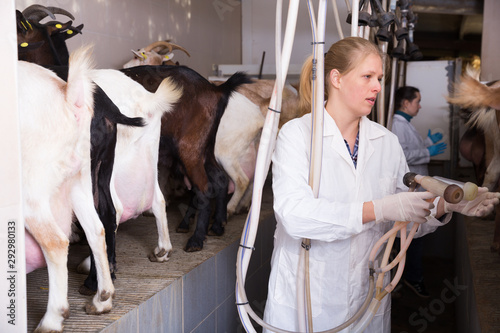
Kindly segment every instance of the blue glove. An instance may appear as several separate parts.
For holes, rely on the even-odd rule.
[[[439,132],[434,133],[436,134],[431,134],[431,130],[429,128],[428,133],[428,137],[431,139],[432,143],[435,143],[439,141],[443,138],[443,134]]]
[[[433,156],[438,155],[444,153],[444,151],[447,147],[447,144],[443,142],[427,147],[428,151],[429,149],[430,156]]]

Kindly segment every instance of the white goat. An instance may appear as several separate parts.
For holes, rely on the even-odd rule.
[[[67,83],[57,77],[53,72],[35,64],[18,61],[19,87],[19,105],[21,140],[23,203],[23,211],[26,228],[26,261],[27,273],[47,264],[49,279],[49,297],[46,312],[35,332],[61,332],[63,328],[63,320],[69,316],[67,258],[73,211],[83,227],[89,244],[95,257],[98,282],[98,291],[91,303],[86,306],[86,312],[96,314],[109,311],[112,307],[112,298],[114,291],[109,269],[103,227],[94,207],[90,169],[90,124],[93,113],[93,84],[89,77],[90,65],[90,52],[88,47],[76,51],[71,56]]]
[[[274,80],[256,80],[255,83],[244,85],[238,89],[238,93],[233,94],[230,99],[217,131],[215,147],[215,156],[232,181],[228,192],[232,192],[234,185],[234,192],[227,206],[228,217],[244,209],[248,209],[250,205],[258,146],[274,85]],[[298,107],[298,95],[296,89],[289,85],[285,85],[283,92],[283,99],[279,127],[291,119],[301,116]]]
[[[217,131],[214,151],[216,159],[231,179],[229,193],[234,192],[227,205],[227,211],[228,217],[236,213],[243,208],[248,208],[251,200],[252,184],[260,136],[265,120],[258,105],[253,103],[241,93],[233,93],[229,101],[224,114],[221,120]]]
[[[172,110],[172,106],[182,96],[182,91],[168,78],[163,81],[154,94],[149,92],[141,85],[117,70],[95,70],[92,74],[92,78],[103,90],[124,115],[131,117],[140,117],[144,118],[146,125],[142,127],[133,127],[118,125],[117,141],[115,151],[115,160],[110,185],[111,196],[116,210],[116,221],[117,225],[130,219],[135,218],[145,211],[152,210],[156,220],[159,239],[157,246],[149,257],[151,261],[162,262],[168,260],[168,255],[172,248],[168,229],[165,200],[158,183],[158,157],[161,123],[161,119],[164,114]],[[78,268],[78,272],[88,272],[91,259],[87,258]]]

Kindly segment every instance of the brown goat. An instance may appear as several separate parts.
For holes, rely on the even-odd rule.
[[[223,226],[227,219],[227,177],[215,159],[214,152],[215,138],[220,121],[231,95],[240,85],[251,82],[249,77],[241,73],[236,73],[224,83],[218,86],[210,83],[198,73],[188,67],[162,65],[164,66],[140,66],[120,70],[124,73],[141,84],[149,91],[154,91],[164,78],[171,77],[183,90],[183,95],[173,111],[162,118],[160,150],[161,160],[167,156],[180,167],[193,186],[193,195],[190,203],[190,207],[178,227],[177,231],[188,231],[190,220],[198,211],[198,216],[196,229],[184,248],[187,252],[200,251],[203,247],[203,242],[208,231],[209,220],[211,213],[210,199],[215,199],[215,213],[214,222],[211,228],[212,233],[220,236],[223,232]]]
[[[488,187],[490,191],[500,191],[500,185],[500,81],[492,82],[486,85],[479,82],[479,71],[475,70],[469,66],[462,78],[460,83],[455,86],[454,96],[448,98],[449,102],[461,107],[470,114],[470,118],[467,124],[470,128],[464,135],[460,142],[460,150],[463,156],[472,162],[475,168],[477,181]],[[497,205],[495,209],[495,229],[491,251],[500,253],[500,209]]]

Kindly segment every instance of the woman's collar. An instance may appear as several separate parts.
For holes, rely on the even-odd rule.
[[[397,114],[403,117],[409,122],[410,122],[413,117],[406,113],[402,111],[398,110],[394,113]]]

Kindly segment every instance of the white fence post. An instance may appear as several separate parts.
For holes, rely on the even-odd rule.
[[[1,30],[4,31],[3,50],[0,54],[0,70],[3,74],[3,83],[0,90],[0,99],[2,103],[0,114],[0,133],[2,137],[0,141],[0,252],[0,332],[25,333],[27,328],[26,285],[24,229],[24,222],[22,218],[21,169],[19,123],[17,100],[17,43],[15,13],[15,0],[5,0],[0,3],[0,22]]]

